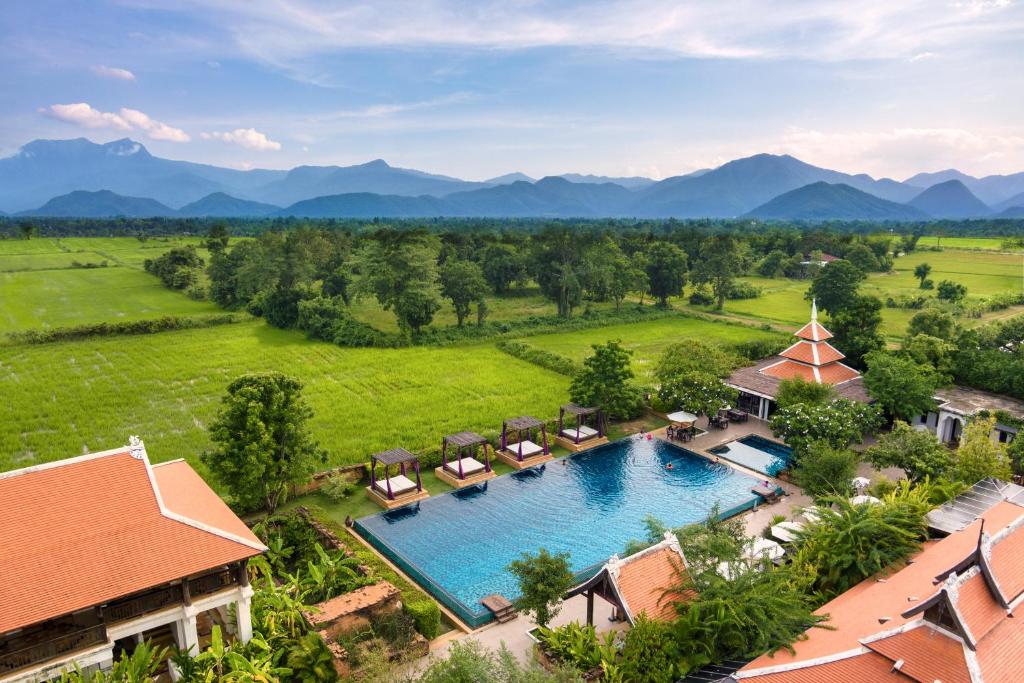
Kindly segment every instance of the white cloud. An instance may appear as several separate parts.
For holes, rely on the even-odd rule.
[[[68,104],[56,104],[42,110],[43,113],[60,120],[90,129],[108,128],[124,131],[140,131],[153,140],[177,142],[188,142],[191,138],[186,132],[151,118],[143,112],[128,108],[122,108],[116,113],[99,111],[85,102]]]
[[[466,47],[512,49],[539,47],[600,47],[637,53],[652,52],[703,58],[801,58],[815,60],[908,58],[939,47],[969,47],[987,38],[1004,37],[1012,40],[1024,30],[1024,12],[1010,0],[966,0],[938,4],[933,0],[794,0],[784,3],[743,0],[723,3],[718,0],[598,0],[566,4],[542,0],[510,3],[500,0],[479,0],[473,3],[457,0],[376,0],[372,2],[324,3],[313,0],[294,0],[286,4],[276,0],[188,0],[220,25],[228,26],[242,52],[279,66],[295,65],[305,56],[335,52],[354,47]],[[184,0],[145,0],[146,5],[178,9]]]
[[[171,127],[164,123],[152,119],[144,113],[135,109],[122,108],[119,113],[130,125],[140,130],[145,131],[148,137],[155,140],[162,140],[176,142],[188,142],[191,137],[182,130]]]
[[[767,151],[790,154],[810,163],[851,172],[865,171],[876,175],[888,175],[900,179],[924,170],[938,170],[954,167],[979,173],[994,173],[1024,156],[1024,130],[1008,131],[977,131],[955,128],[899,128],[877,131],[824,131],[795,127],[789,129],[777,140],[766,147]]]
[[[131,130],[131,126],[118,114],[102,112],[95,109],[86,103],[73,103],[71,104],[55,104],[42,111],[57,119],[87,128],[114,128],[120,130]]]
[[[127,69],[98,65],[90,68],[97,75],[106,78],[128,81],[136,81],[135,74]]]
[[[926,51],[915,54],[908,59],[909,62],[913,63],[934,58],[935,54],[933,52]]]
[[[247,149],[262,151],[277,151],[283,148],[281,144],[268,138],[265,134],[251,128],[245,129],[239,128],[229,132],[205,132],[200,135],[203,139],[216,139],[231,144],[235,144]]]

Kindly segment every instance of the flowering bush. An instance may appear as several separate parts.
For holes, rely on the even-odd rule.
[[[866,435],[876,432],[882,423],[881,413],[876,407],[844,399],[838,399],[829,403],[812,405],[799,403],[778,410],[772,417],[770,425],[774,434],[785,441],[792,448],[797,459],[805,452],[810,444],[817,441],[823,442],[838,450],[854,442],[861,442]]]

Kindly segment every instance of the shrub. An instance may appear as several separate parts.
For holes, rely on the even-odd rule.
[[[580,371],[581,366],[573,360],[552,352],[536,348],[520,341],[506,340],[499,340],[496,344],[496,348],[512,356],[564,375],[571,377]]]
[[[703,287],[695,288],[689,297],[688,300],[691,305],[708,306],[715,304],[716,300],[710,291]]]
[[[677,651],[676,643],[671,634],[669,625],[659,621],[652,620],[642,613],[637,619],[632,628],[627,632],[621,653],[621,662],[619,666],[625,680],[638,683],[670,683],[676,679],[677,669],[676,665]]]
[[[110,323],[106,322],[48,329],[8,333],[8,338],[14,343],[40,344],[87,339],[93,337],[125,335],[156,334],[160,332],[184,329],[195,329],[248,321],[249,317],[241,314],[213,314],[204,316],[167,316],[151,319]]]
[[[403,598],[403,609],[411,618],[417,631],[429,640],[437,637],[440,631],[441,613],[438,604],[428,597],[424,597],[412,600]]]
[[[733,344],[732,349],[741,356],[751,361],[757,361],[776,354],[780,352],[789,345],[789,341],[781,337],[777,338],[761,339],[750,340]],[[772,331],[771,326],[766,326],[766,331]]]
[[[332,501],[339,501],[349,496],[355,490],[356,485],[347,478],[346,475],[338,473],[328,476],[319,490]]]
[[[727,298],[733,300],[751,299],[761,296],[762,289],[748,282],[740,281],[734,281],[727,293]]]

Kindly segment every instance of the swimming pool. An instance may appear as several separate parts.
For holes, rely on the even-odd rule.
[[[749,435],[740,439],[709,449],[709,452],[754,470],[774,477],[781,471],[787,469],[792,453],[792,448],[757,435]]]
[[[583,452],[542,466],[498,477],[482,485],[435,496],[397,510],[364,517],[355,522],[355,529],[380,551],[429,590],[431,594],[474,628],[490,620],[490,614],[478,601],[495,592],[513,600],[519,594],[516,581],[505,568],[525,551],[534,552],[543,547],[554,553],[569,551],[572,570],[582,575],[595,570],[614,553],[621,553],[629,540],[645,537],[644,518],[650,514],[671,527],[704,520],[716,502],[724,516],[753,507],[756,497],[750,490],[758,481],[727,466],[714,463],[680,447],[657,440],[628,439]]]

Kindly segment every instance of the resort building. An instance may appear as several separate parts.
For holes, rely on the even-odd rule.
[[[798,378],[815,383],[833,385],[837,396],[866,403],[870,401],[859,372],[841,362],[846,357],[827,341],[834,336],[818,322],[816,304],[812,303],[811,320],[794,334],[798,340],[779,354],[763,360],[754,365],[736,370],[727,380],[728,385],[739,391],[737,408],[761,419],[768,419],[774,410],[776,397],[780,383],[784,380]]]
[[[911,423],[919,429],[926,429],[936,435],[942,442],[954,445],[958,443],[968,420],[984,412],[993,415],[998,419],[992,434],[993,440],[1000,443],[1011,443],[1018,431],[1017,423],[1024,420],[1024,401],[985,391],[959,386],[939,390],[935,396],[937,408],[926,415],[918,415]]]
[[[621,559],[616,554],[592,577],[567,593],[566,598],[581,595],[587,595],[587,623],[593,625],[593,603],[595,595],[614,605],[616,615],[633,625],[641,613],[652,619],[669,621],[676,616],[675,604],[696,598],[694,590],[683,587],[688,583],[686,560],[674,532],[666,531],[664,540],[639,552]]]
[[[142,442],[133,436],[129,446],[0,474],[0,529],[0,683],[46,681],[77,665],[87,672],[110,667],[121,652],[129,652],[144,639],[198,652],[203,635],[218,623],[228,635],[246,642],[251,637],[250,598],[246,561],[266,548],[186,462],[180,460],[151,466]]]
[[[1017,614],[1024,596],[1024,507],[1004,499],[985,511],[979,519],[937,541],[930,542],[906,566],[892,574],[867,579],[820,608],[817,613],[830,615],[824,628],[809,628],[806,639],[794,642],[792,652],[785,649],[756,658],[732,676],[743,683],[808,683],[822,681],[985,683],[1009,683],[1020,681],[1021,654],[1024,650],[1024,629]]]

